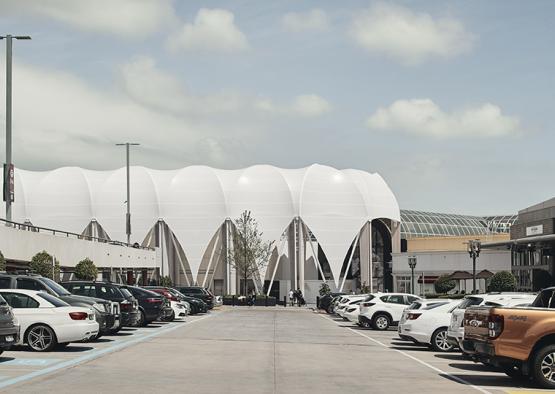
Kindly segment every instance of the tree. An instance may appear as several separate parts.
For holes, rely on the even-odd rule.
[[[75,275],[77,279],[84,280],[95,280],[98,274],[98,270],[93,261],[88,258],[86,258],[78,263],[75,268]]]
[[[5,271],[6,267],[6,262],[4,257],[1,251],[0,252],[0,271]]]
[[[35,273],[49,278],[53,278],[59,275],[60,269],[59,263],[55,258],[53,263],[53,258],[50,254],[43,250],[43,251],[36,254],[32,259],[29,265],[31,271]]]
[[[247,281],[256,273],[267,264],[272,252],[274,241],[269,242],[265,242],[262,237],[263,233],[258,230],[258,224],[249,211],[244,211],[239,218],[234,221],[233,236],[233,250],[230,251],[230,265],[235,268],[238,274],[244,281],[243,290],[243,294],[247,296]]]
[[[172,281],[170,277],[171,276],[162,276],[160,279],[160,286],[167,287],[172,287],[173,285]]]
[[[331,293],[331,290],[328,284],[327,283],[323,283],[320,285],[319,294],[319,295],[323,297],[324,296]]]
[[[456,283],[454,280],[450,279],[450,275],[441,275],[434,283],[434,288],[436,293],[439,294],[445,294],[452,290],[456,287]]]
[[[515,290],[516,286],[516,279],[512,273],[507,271],[500,271],[493,275],[490,281],[489,290],[496,292],[511,291]]]

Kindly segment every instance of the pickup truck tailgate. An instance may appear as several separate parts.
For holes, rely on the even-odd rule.
[[[490,312],[490,308],[474,307],[466,309],[464,317],[464,333],[465,339],[470,339],[484,341],[488,339],[488,327]]]

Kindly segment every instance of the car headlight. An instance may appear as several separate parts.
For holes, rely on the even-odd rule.
[[[102,304],[96,303],[92,305],[95,310],[102,313],[106,312],[106,309],[105,304]]]

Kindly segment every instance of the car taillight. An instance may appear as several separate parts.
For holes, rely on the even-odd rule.
[[[407,318],[407,320],[416,320],[419,316],[420,318],[421,313],[408,313]]]
[[[86,320],[88,316],[88,313],[84,312],[70,312],[69,315],[72,320]]]
[[[123,301],[125,302],[121,302],[120,307],[121,307],[121,311],[131,311],[133,307],[133,305],[132,303],[128,301]]]
[[[160,298],[148,298],[147,297],[146,302],[151,303],[162,303],[162,299]]]
[[[504,317],[501,315],[494,314],[489,316],[488,323],[488,335],[490,339],[494,339],[500,336],[503,330],[504,326]]]
[[[368,302],[365,302],[361,303],[361,306],[364,307],[370,307],[375,305],[375,303]]]

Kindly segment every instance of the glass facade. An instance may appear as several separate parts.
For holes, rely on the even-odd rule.
[[[490,233],[487,226],[485,219],[481,217],[453,214],[447,214],[408,210],[401,210],[401,237],[405,239],[411,238],[441,236],[464,236],[485,235]]]

